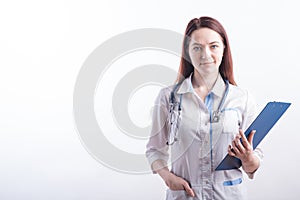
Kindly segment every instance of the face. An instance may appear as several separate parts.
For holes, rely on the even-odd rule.
[[[221,36],[216,32],[208,28],[200,28],[200,29],[193,31],[191,35],[191,40],[189,44],[188,50],[191,62],[194,67],[199,73],[204,75],[213,73],[217,74],[221,63],[225,47],[222,40]]]

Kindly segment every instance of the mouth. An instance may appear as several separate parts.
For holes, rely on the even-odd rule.
[[[214,62],[203,62],[205,63],[200,63],[200,65],[205,65],[214,64]]]

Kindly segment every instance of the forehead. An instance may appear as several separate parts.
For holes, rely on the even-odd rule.
[[[196,42],[202,44],[208,44],[212,42],[218,42],[222,43],[222,39],[220,35],[215,31],[211,29],[207,28],[201,28],[192,32],[191,36],[191,42]]]

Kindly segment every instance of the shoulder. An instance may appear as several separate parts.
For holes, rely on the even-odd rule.
[[[229,88],[230,94],[234,97],[240,98],[244,98],[249,99],[247,98],[252,98],[252,95],[250,91],[246,89],[235,85],[229,84]]]
[[[234,94],[235,95],[237,95],[242,96],[247,94],[247,90],[238,86],[230,84],[229,83],[229,88],[230,92]]]
[[[175,84],[167,86],[161,88],[158,93],[156,100],[156,104],[168,104],[171,93],[175,87],[177,85]]]
[[[245,110],[256,110],[256,101],[255,101],[253,96],[251,92],[247,89],[238,86],[232,85],[230,83],[229,88],[229,93],[232,99],[236,99],[244,105],[245,106],[243,106]]]

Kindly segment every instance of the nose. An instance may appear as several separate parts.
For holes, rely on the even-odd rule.
[[[211,54],[210,49],[207,47],[203,48],[203,50],[201,52],[200,58],[205,60],[210,58]]]

